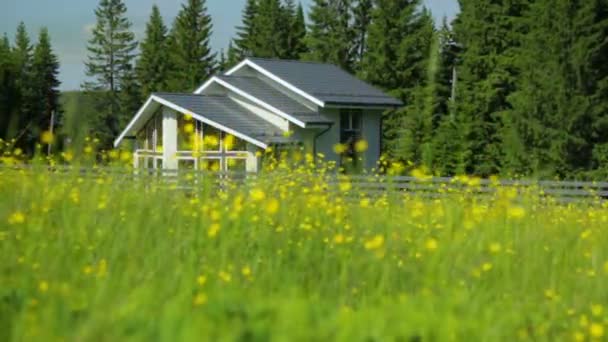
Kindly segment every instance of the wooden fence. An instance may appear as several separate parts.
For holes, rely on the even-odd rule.
[[[558,181],[510,180],[495,180],[455,177],[457,178],[431,177],[423,179],[405,176],[365,175],[326,175],[327,191],[337,191],[346,183],[350,194],[356,196],[376,196],[389,193],[400,193],[433,198],[455,194],[467,193],[478,196],[492,196],[498,188],[510,188],[519,191],[532,191],[548,198],[554,198],[563,202],[586,200],[608,200],[608,182]],[[262,173],[224,172],[209,172],[186,170],[143,169],[133,170],[122,168],[98,167],[79,167],[69,166],[47,167],[22,165],[18,166],[10,166],[2,165],[0,169],[0,173],[25,171],[44,172],[55,177],[74,177],[86,179],[95,178],[111,178],[113,183],[135,182],[145,185],[159,185],[169,187],[173,189],[192,190],[203,184],[222,188],[235,183],[246,185],[248,181],[261,177]],[[268,173],[267,177],[273,177],[278,182],[290,179],[290,174]]]

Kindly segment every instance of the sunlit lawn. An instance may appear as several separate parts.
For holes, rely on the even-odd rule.
[[[547,203],[532,195],[518,196],[513,189],[499,189],[491,200],[464,195],[432,200],[395,194],[374,198],[362,196],[344,182],[337,192],[327,191],[324,178],[301,171],[270,174],[222,192],[201,186],[195,193],[119,180],[113,176],[87,177],[52,175],[43,170],[21,171],[1,169],[0,182],[0,341],[119,341],[123,340],[204,341],[390,341],[599,340],[608,335],[608,208],[595,203],[564,205]]]

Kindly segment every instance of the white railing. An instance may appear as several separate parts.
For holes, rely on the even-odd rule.
[[[219,162],[220,166],[218,171],[227,172],[229,169],[229,160],[243,160],[247,162],[253,157],[254,159],[255,157],[252,152],[244,151],[177,151],[174,158],[178,161],[191,161],[193,164],[193,170],[201,170],[200,165],[206,161],[215,161]],[[134,152],[134,161],[133,165],[136,170],[141,167],[153,169],[162,169],[164,164],[164,156],[162,152],[141,149]],[[150,167],[150,161],[152,161],[152,167]]]

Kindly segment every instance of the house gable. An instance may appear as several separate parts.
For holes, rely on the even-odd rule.
[[[243,108],[231,98],[224,96],[211,96],[184,94],[157,93],[152,95],[132,120],[127,127],[115,141],[113,145],[118,146],[127,135],[136,133],[157,110],[160,106],[164,106],[182,114],[187,114],[200,121],[264,149],[269,145],[264,141],[276,136],[282,136],[282,130]]]

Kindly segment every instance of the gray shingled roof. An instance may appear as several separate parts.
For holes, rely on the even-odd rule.
[[[303,91],[328,104],[386,105],[391,106],[401,106],[402,102],[392,97],[334,65],[321,63],[255,58],[248,58],[250,61]]]
[[[222,75],[217,77],[252,96],[301,121],[307,124],[324,123],[331,123],[332,121],[317,112],[312,110],[274,88],[259,78],[244,76],[232,76]]]
[[[238,132],[245,135],[260,141],[265,142],[274,137],[283,135],[280,129],[245,109],[229,98],[225,96],[217,96],[175,93],[154,93],[154,95],[185,109]]]

